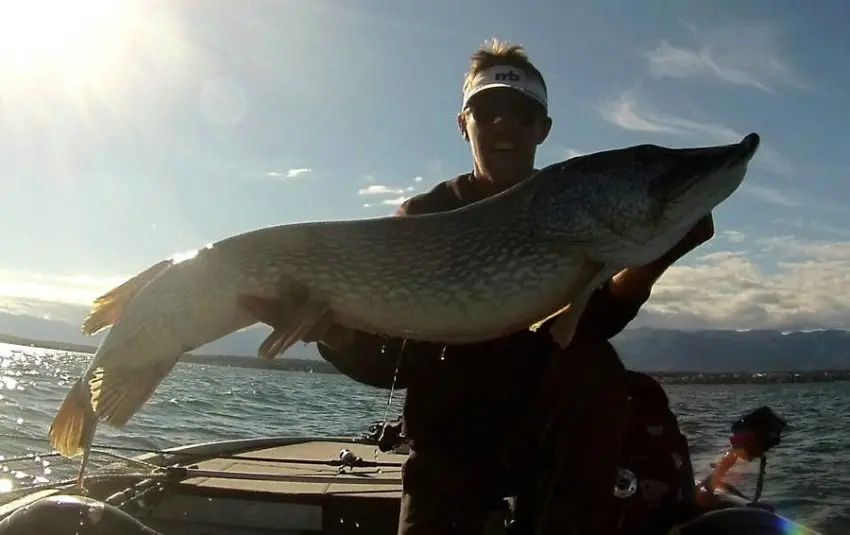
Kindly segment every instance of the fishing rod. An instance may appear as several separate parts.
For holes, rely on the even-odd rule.
[[[340,467],[401,467],[402,461],[389,461],[367,460],[363,459],[347,449],[342,449],[338,459],[279,458],[273,458],[232,453],[215,454],[215,458],[274,463],[282,463],[331,466]],[[104,450],[109,450],[165,456],[193,458],[204,456],[197,453],[113,445],[92,444],[92,452],[131,462],[154,466],[150,463],[135,458],[113,454]],[[32,460],[37,457],[42,458],[53,458],[62,456],[58,452],[53,451],[38,453],[31,453],[8,458],[0,457],[0,462],[6,463]],[[0,438],[41,442],[46,440],[19,435],[0,433]]]

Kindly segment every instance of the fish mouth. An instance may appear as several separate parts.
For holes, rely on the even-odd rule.
[[[758,133],[752,132],[742,138],[742,140],[738,143],[730,146],[732,154],[730,157],[730,165],[740,165],[744,163],[747,163],[753,158],[761,143],[760,137]]]
[[[760,135],[752,131],[736,143],[720,146],[703,147],[688,149],[674,149],[677,161],[666,175],[668,180],[659,180],[650,190],[660,198],[672,202],[685,195],[691,190],[704,184],[708,189],[716,189],[718,194],[727,196],[739,186],[744,178],[747,166],[755,155],[761,143]]]
[[[759,134],[755,132],[751,132],[745,136],[736,146],[740,147],[745,157],[750,158],[753,156],[760,145],[760,138]]]

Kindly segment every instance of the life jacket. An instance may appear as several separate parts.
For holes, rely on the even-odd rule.
[[[670,527],[686,518],[695,502],[695,485],[687,439],[681,432],[676,417],[670,409],[668,397],[659,383],[644,373],[627,371],[627,379],[630,398],[626,429],[623,435],[620,467],[625,476],[633,475],[631,482],[637,485],[632,495],[615,500],[616,513],[619,519],[617,533],[623,535],[650,535],[667,532]]]

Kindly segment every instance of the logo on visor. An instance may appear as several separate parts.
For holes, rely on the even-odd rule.
[[[505,73],[496,73],[493,78],[497,81],[501,81],[518,82],[523,78],[512,70]]]

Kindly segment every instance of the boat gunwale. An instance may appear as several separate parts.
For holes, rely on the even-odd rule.
[[[302,436],[281,436],[259,437],[244,439],[229,439],[209,441],[168,448],[131,457],[131,459],[163,467],[178,466],[184,466],[225,455],[229,456],[263,448],[280,447],[312,442],[337,442],[355,444],[371,444],[367,441],[349,436],[300,435]]]
[[[300,436],[278,436],[217,440],[177,446],[126,458],[129,460],[138,461],[163,468],[183,468],[196,463],[225,455],[229,456],[261,449],[313,442],[337,442],[344,444],[374,445],[374,443],[362,437],[340,436],[304,435]],[[0,521],[17,510],[43,498],[64,493],[73,488],[74,484],[57,484],[57,487],[37,489],[10,502],[0,505]],[[711,500],[718,509],[730,507],[753,507],[747,500],[733,494],[720,487],[715,490]],[[144,480],[145,476],[141,475],[116,473],[111,475],[99,476],[103,481]],[[813,528],[803,525],[776,512],[770,511],[777,517],[807,534],[820,535]],[[231,493],[215,489],[202,489],[197,486],[191,494],[225,497]],[[278,497],[273,501],[279,502],[320,503],[326,500],[312,500],[301,494],[291,500]],[[260,493],[252,493],[255,500],[264,501]],[[397,453],[405,457],[407,453]],[[99,477],[96,471],[92,476]],[[106,451],[110,448],[98,448]],[[216,470],[204,470],[209,473]],[[700,480],[695,480],[695,484],[699,484]]]

